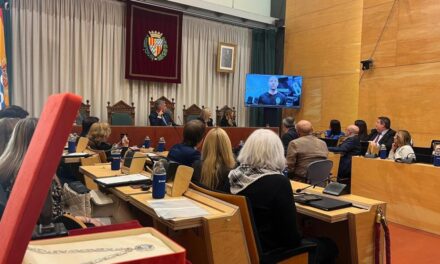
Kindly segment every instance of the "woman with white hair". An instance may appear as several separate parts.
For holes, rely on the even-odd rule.
[[[240,152],[238,159],[240,166],[230,172],[229,176],[231,193],[245,196],[249,198],[263,252],[266,252],[278,248],[296,248],[300,243],[301,238],[297,229],[296,220],[296,209],[293,197],[293,193],[290,180],[282,174],[286,164],[283,145],[280,139],[272,130],[260,129],[253,132],[247,140]]]

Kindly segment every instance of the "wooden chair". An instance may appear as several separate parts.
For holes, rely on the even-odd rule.
[[[216,106],[216,126],[220,127],[220,123],[225,111],[228,110],[232,110],[236,115],[236,112],[235,107],[230,108],[229,106],[225,105],[220,110],[218,106]],[[235,114],[234,116],[236,116]]]
[[[99,163],[101,163],[101,159],[100,159],[99,155],[93,155],[93,156],[85,158],[81,158],[80,160],[81,166],[93,166]],[[84,182],[87,188],[91,190],[98,190],[99,188],[97,184],[89,177],[84,177]]]
[[[86,100],[86,104],[85,104],[82,102],[79,110],[78,111],[79,114],[78,115],[75,122],[76,122],[77,125],[81,125],[83,120],[90,116],[90,109],[91,107],[89,103],[89,100]]]
[[[84,229],[88,227],[84,224],[84,223],[77,219],[73,216],[69,214],[65,214],[60,217],[59,218],[57,221],[63,223],[66,229],[68,230],[79,229]]]
[[[201,107],[203,108],[198,107],[195,103],[188,108],[186,110],[186,106],[184,104],[183,109],[183,120],[185,124],[190,121],[196,119],[201,115],[202,109],[204,109],[204,106]]]
[[[76,152],[80,152],[78,153],[84,152],[87,148],[89,141],[89,139],[85,137],[80,137],[77,144],[76,148]]]
[[[155,103],[160,100],[164,101],[167,108],[168,109],[170,110],[172,114],[171,117],[174,121],[175,119],[175,101],[173,97],[171,100],[171,101],[167,98],[164,96],[161,97],[157,99],[158,100],[153,101],[153,97],[150,98],[150,113],[154,112],[155,110]]]
[[[252,264],[265,263],[282,263],[286,264],[291,263],[299,264],[308,263],[308,253],[315,249],[316,245],[312,243],[304,243],[297,248],[282,251],[270,252],[275,254],[263,253],[261,247],[254,222],[251,208],[249,208],[247,199],[245,196],[226,194],[205,189],[191,182],[190,187],[200,192],[211,196],[237,206],[239,207],[247,244],[249,256]]]
[[[340,161],[341,154],[340,153],[336,153],[330,152],[327,158],[333,162],[333,165],[331,171],[331,175],[334,177],[338,176],[339,165]]]
[[[110,106],[110,102],[108,102],[107,110],[108,118],[108,123],[111,125],[132,126],[136,125],[135,124],[135,110],[134,103],[131,103],[131,106],[125,103],[125,102],[121,100],[112,106]]]

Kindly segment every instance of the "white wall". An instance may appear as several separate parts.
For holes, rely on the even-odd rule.
[[[201,0],[203,1],[212,3],[237,9],[251,13],[257,14],[270,17],[271,5],[271,0]]]

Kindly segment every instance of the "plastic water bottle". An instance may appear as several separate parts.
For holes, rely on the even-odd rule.
[[[75,153],[76,151],[76,134],[70,134],[68,140],[68,153]]]
[[[433,165],[439,167],[440,165],[440,149],[436,149],[434,152],[433,157]]]
[[[144,148],[150,148],[151,142],[149,136],[146,136],[144,142]]]
[[[157,152],[163,152],[165,149],[165,142],[166,144],[164,137],[160,137],[157,148]]]
[[[380,149],[379,153],[380,159],[386,159],[387,157],[387,150],[385,145],[383,143],[380,147]]]
[[[152,197],[155,199],[160,199],[164,198],[165,194],[166,182],[166,170],[162,161],[160,160],[156,162],[155,163],[153,167],[152,193]]]
[[[121,157],[121,151],[119,150],[112,150],[111,155],[112,160],[111,161],[111,170],[118,170],[120,169]]]

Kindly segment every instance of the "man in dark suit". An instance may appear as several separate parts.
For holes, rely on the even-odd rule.
[[[155,111],[151,113],[150,112],[149,118],[151,127],[152,126],[174,126],[176,125],[173,120],[171,116],[170,112],[166,107],[166,106],[165,102],[161,100],[157,100],[155,103]]]
[[[287,153],[287,149],[290,142],[295,139],[298,138],[298,135],[296,131],[294,122],[294,118],[290,117],[285,117],[282,122],[283,126],[283,133],[284,133],[281,137],[282,142],[284,147],[285,152],[285,156]]]
[[[361,149],[360,140],[358,136],[359,130],[358,126],[353,125],[349,125],[346,130],[346,134],[347,138],[337,147],[328,147],[329,151],[336,152],[341,154],[338,173],[338,182],[340,179],[342,183],[350,183],[351,176],[351,172],[352,156],[361,155]]]
[[[390,128],[391,126],[391,122],[389,118],[387,117],[382,116],[377,118],[376,125],[376,129],[372,130],[369,136],[369,141],[371,141],[375,143],[379,146],[383,144],[386,146],[388,152],[389,152],[391,148],[394,141],[394,137],[396,132]]]

